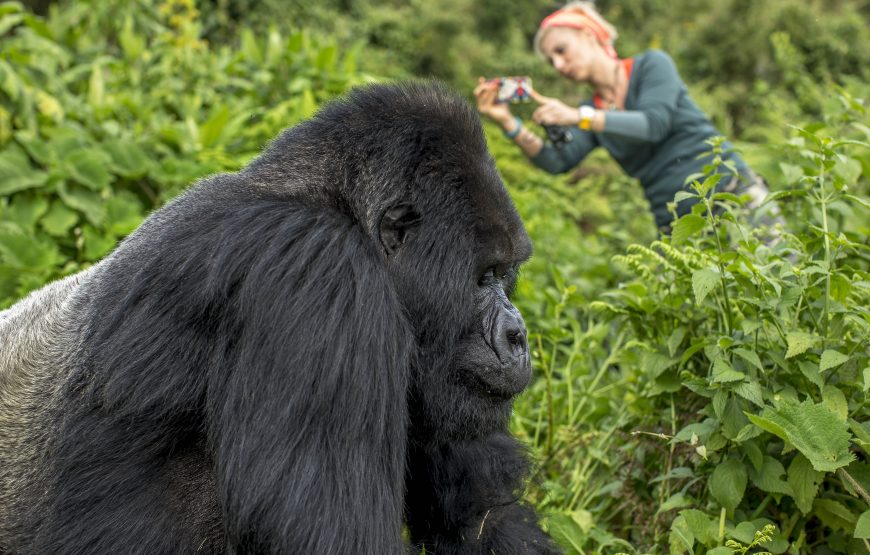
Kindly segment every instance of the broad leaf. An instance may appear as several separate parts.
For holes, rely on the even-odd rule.
[[[821,372],[825,371],[840,365],[849,360],[849,357],[833,349],[828,349],[823,352],[821,356],[819,368]]]
[[[856,524],[854,534],[854,538],[865,539],[870,539],[870,509],[861,514]]]
[[[810,333],[794,331],[796,332],[789,332],[786,337],[788,348],[785,358],[787,359],[803,353],[817,343],[819,339],[816,335]]]
[[[747,473],[743,463],[735,459],[728,459],[716,467],[711,476],[709,482],[710,490],[712,495],[727,511],[732,512],[739,504],[743,497],[748,479]]]
[[[693,214],[686,214],[677,220],[673,227],[671,238],[674,245],[680,244],[684,242],[690,237],[694,235],[705,227],[706,221],[703,217]]]
[[[785,402],[776,408],[768,407],[759,415],[747,414],[750,420],[759,427],[789,442],[808,459],[817,471],[833,471],[850,463],[856,457],[849,449],[849,441],[851,437],[846,424],[839,417],[823,404],[815,404],[809,401],[798,404]]]
[[[804,514],[808,514],[812,508],[813,502],[818,492],[819,486],[825,477],[824,473],[814,470],[810,462],[802,454],[797,454],[790,464],[788,471],[788,483],[792,490],[791,494],[799,509]]]
[[[708,293],[714,289],[719,282],[719,273],[716,269],[710,268],[704,268],[693,272],[692,280],[694,293],[697,304],[701,304]]]
[[[107,168],[108,163],[104,154],[100,151],[94,149],[80,148],[69,153],[64,159],[64,164],[69,176],[77,182],[93,190],[98,191],[107,188],[111,182],[112,177]]]

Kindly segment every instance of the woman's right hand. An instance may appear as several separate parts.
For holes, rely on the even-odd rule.
[[[510,111],[509,104],[505,103],[498,103],[497,98],[499,85],[494,81],[488,81],[481,76],[474,90],[478,111],[502,126],[504,128],[513,125],[514,118]]]

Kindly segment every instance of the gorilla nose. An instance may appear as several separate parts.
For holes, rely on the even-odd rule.
[[[527,331],[523,320],[518,311],[514,308],[502,314],[497,323],[493,345],[497,356],[500,360],[504,361],[514,358],[524,357],[528,351],[527,336]]]

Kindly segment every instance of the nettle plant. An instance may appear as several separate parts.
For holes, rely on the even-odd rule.
[[[711,177],[694,182],[691,190],[674,199],[696,198],[692,212],[676,220],[672,234],[646,246],[634,245],[616,259],[636,277],[592,306],[631,328],[634,338],[623,349],[622,362],[637,367],[643,396],[654,403],[642,435],[668,441],[670,452],[664,472],[660,460],[649,463],[662,510],[679,510],[669,529],[670,552],[732,553],[734,546],[758,542],[757,531],[766,530],[763,548],[773,553],[813,553],[821,546],[834,551],[864,553],[870,550],[870,427],[867,394],[870,384],[870,286],[867,226],[866,173],[870,163],[867,143],[832,139],[819,128],[803,129],[784,147],[782,168],[792,187],[769,196],[768,203],[780,201],[790,224],[750,227],[743,198],[713,190],[723,164],[721,143],[711,142],[715,160],[704,172]],[[670,422],[662,425],[660,415],[671,413]]]

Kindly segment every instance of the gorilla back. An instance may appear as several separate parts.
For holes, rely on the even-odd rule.
[[[0,314],[0,553],[403,553],[402,526],[407,523],[413,546],[435,553],[545,553],[554,550],[530,511],[516,500],[527,467],[520,448],[506,432],[512,398],[528,384],[530,367],[525,325],[509,299],[519,265],[530,256],[530,242],[489,156],[476,114],[460,99],[433,83],[365,87],[324,108],[311,120],[285,131],[245,170],[205,179],[152,215],[112,253],[89,270],[46,286]]]

